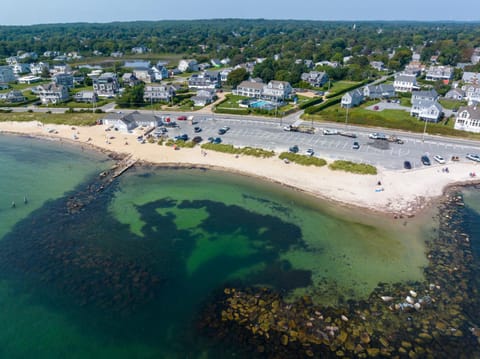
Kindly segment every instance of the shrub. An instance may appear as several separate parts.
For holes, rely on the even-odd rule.
[[[302,165],[309,166],[311,165],[321,167],[326,165],[327,164],[326,160],[325,160],[321,158],[310,156],[297,154],[289,152],[284,152],[279,155],[279,158],[283,160],[286,159],[292,162]]]
[[[206,143],[201,146],[202,150],[203,149],[211,150],[224,153],[228,153],[238,155],[244,155],[258,157],[266,158],[274,156],[274,152],[262,149],[249,147],[243,147],[237,148],[230,144],[220,144]]]
[[[377,170],[374,166],[366,164],[361,164],[348,161],[338,160],[330,164],[329,167],[332,170],[338,170],[359,174],[364,174],[375,175],[377,174]]]

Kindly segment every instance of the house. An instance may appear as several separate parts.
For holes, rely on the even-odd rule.
[[[111,57],[118,58],[123,57],[124,53],[123,55],[123,52],[117,51],[116,52],[112,52],[110,55]]]
[[[413,103],[410,112],[410,116],[417,117],[421,120],[429,122],[438,122],[442,116],[443,110],[442,106],[438,102],[434,101],[424,100],[417,101],[413,101]]]
[[[213,66],[216,67],[221,67],[222,65],[219,59],[211,59],[210,61]]]
[[[480,133],[480,109],[476,106],[469,106],[467,107],[460,107],[457,114],[454,126],[454,129],[459,130],[472,132],[476,133]]]
[[[475,84],[479,84],[480,75],[479,73],[469,72],[464,72],[462,77],[462,81],[465,83]]]
[[[471,61],[474,65],[480,62],[480,48],[476,48],[473,53],[471,57]]]
[[[207,71],[201,74],[195,74],[191,76],[188,80],[188,87],[191,89],[214,89],[220,87],[221,83],[220,82],[220,71]]]
[[[199,72],[200,71],[204,71],[212,67],[213,66],[209,63],[205,62],[206,63],[202,63],[198,65]]]
[[[66,73],[58,73],[52,77],[53,81],[56,85],[62,85],[66,87],[68,89],[72,89],[74,86],[73,75]]]
[[[10,65],[12,68],[14,74],[17,75],[25,74],[30,72],[30,69],[29,64],[16,62],[17,63]]]
[[[132,73],[129,72],[122,75],[122,80],[123,86],[128,86],[132,87],[139,84],[141,81]]]
[[[327,73],[325,72],[313,71],[307,73],[303,73],[301,76],[301,80],[306,82],[310,84],[311,86],[316,87],[321,87],[326,83],[328,82],[329,78]]]
[[[98,102],[98,98],[97,94],[93,91],[80,91],[74,95],[74,99],[76,102],[89,103],[93,103]]]
[[[137,111],[128,114],[122,113],[114,113],[116,112],[109,113],[102,119],[102,123],[107,126],[111,126],[116,129],[120,131],[127,132],[139,126],[146,127],[157,127],[161,122],[161,118],[153,115],[147,114],[142,114]]]
[[[443,107],[437,102],[439,95],[434,89],[429,91],[417,91],[412,93],[412,100],[411,98],[412,106],[410,112],[410,116],[417,117],[422,120],[430,122],[438,122],[441,117],[443,112]]]
[[[155,76],[153,72],[150,68],[137,68],[133,70],[133,72],[134,76],[139,80],[144,82],[145,83],[151,83],[155,81]]]
[[[260,98],[262,95],[264,84],[250,81],[242,81],[237,87],[235,91],[234,89],[234,94],[241,96],[244,96],[254,98]]]
[[[213,90],[207,89],[201,89],[203,90],[198,90],[196,96],[191,97],[191,99],[194,103],[194,106],[200,106],[202,107],[207,105],[213,102],[215,97],[215,93]]]
[[[439,97],[438,93],[433,89],[434,90],[422,91],[414,91],[412,94],[412,99],[411,97],[412,105],[414,100],[418,101],[422,100],[427,101],[437,101]]]
[[[174,97],[176,93],[175,87],[170,85],[158,84],[151,85],[146,85],[144,89],[144,100],[147,102],[171,102]]]
[[[32,74],[33,75],[42,75],[45,70],[48,71],[49,71],[49,66],[48,64],[43,62],[38,62],[40,63],[34,63],[30,64],[30,71]]]
[[[220,81],[222,82],[226,82],[228,79],[228,75],[234,70],[231,68],[226,68],[220,71]]]
[[[221,60],[220,59],[220,63],[224,66],[228,66],[229,65],[231,61],[230,58],[226,57],[228,58],[225,58]]]
[[[9,66],[0,66],[0,83],[6,83],[15,82],[16,80],[16,78],[13,72],[13,69]]]
[[[461,101],[465,98],[465,91],[459,88],[453,88],[445,94],[445,98],[447,99]]]
[[[54,65],[53,68],[50,69],[50,73],[53,77],[55,74],[62,73],[71,73],[72,71],[70,65],[66,64],[57,64],[59,65]]]
[[[404,74],[409,75],[419,76],[425,69],[425,65],[423,65],[420,61],[416,61],[412,60],[405,68],[405,69],[403,72]]]
[[[293,90],[289,82],[272,80],[268,84],[263,86],[262,98],[276,102],[280,102],[286,99],[291,97]]]
[[[169,72],[167,68],[163,65],[160,65],[160,67],[157,63],[157,66],[152,66],[151,69],[154,77],[154,81],[160,81],[169,78]]]
[[[1,94],[0,95],[1,96],[0,99],[6,102],[11,103],[16,103],[23,102],[25,101],[25,97],[20,90],[12,90],[7,93]]]
[[[401,74],[396,77],[395,78],[394,83],[394,87],[396,92],[412,92],[413,90],[417,90],[420,88],[417,84],[415,75],[414,75]]]
[[[131,50],[132,53],[137,54],[142,54],[146,53],[150,51],[147,47],[143,46],[136,46],[138,47],[133,47]]]
[[[339,62],[333,61],[335,62],[325,61],[321,61],[316,63],[315,62],[315,66],[326,66],[334,68],[336,68],[340,66]]]
[[[341,101],[341,107],[346,108],[351,108],[356,106],[363,102],[364,98],[363,92],[359,88],[354,90],[346,93],[342,96]]]
[[[453,77],[453,71],[452,67],[448,66],[430,66],[427,71],[425,79],[428,81],[443,81],[443,82],[448,84]]]
[[[314,64],[313,60],[307,59],[305,60],[304,61],[304,65],[309,69],[310,69],[314,68]]]
[[[119,91],[120,87],[117,78],[116,74],[107,72],[102,74],[98,77],[93,79],[93,88],[99,97],[108,97],[110,98],[115,96]]]
[[[480,102],[480,85],[473,84],[471,85],[466,85],[461,88],[465,91],[465,99],[468,101],[469,105]]]
[[[363,96],[366,98],[375,99],[379,99],[395,97],[395,89],[393,85],[389,84],[381,84],[379,85],[374,86],[376,85],[365,86],[363,89]]]
[[[381,61],[371,61],[370,64],[371,67],[378,71],[385,71],[386,69],[384,63]]]
[[[57,104],[63,102],[68,101],[69,97],[68,90],[67,88],[61,85],[57,85],[52,83],[45,85],[41,85],[37,87],[39,97],[43,105],[53,104]]]
[[[196,60],[192,59],[189,59],[185,60],[180,60],[178,67],[178,69],[182,72],[188,72],[186,71],[193,72],[198,71],[198,64]]]
[[[41,77],[37,76],[27,75],[29,76],[24,76],[19,78],[18,81],[18,83],[23,84],[31,84],[36,82],[40,82],[42,79]]]

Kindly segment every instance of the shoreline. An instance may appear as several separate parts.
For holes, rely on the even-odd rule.
[[[37,121],[27,122],[0,122],[0,133],[52,140],[64,141],[75,146],[86,147],[114,158],[120,156],[129,155],[141,165],[171,168],[172,167],[203,168],[248,176],[275,183],[329,202],[348,207],[354,207],[397,218],[412,217],[421,213],[447,194],[450,188],[480,183],[479,179],[468,175],[480,169],[479,165],[473,162],[448,163],[449,173],[440,170],[448,165],[435,165],[412,170],[389,170],[378,168],[378,175],[360,175],[339,171],[332,171],[326,167],[308,167],[292,163],[286,164],[277,157],[271,158],[259,158],[247,156],[237,156],[211,151],[203,151],[199,146],[177,150],[167,146],[147,143],[141,144],[136,141],[137,133],[128,134],[117,132],[105,132],[105,125],[90,126],[44,125]],[[376,185],[379,180],[382,186]]]

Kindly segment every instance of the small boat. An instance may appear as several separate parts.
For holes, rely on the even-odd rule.
[[[12,201],[11,208],[16,208],[16,205],[14,201]]]
[[[24,198],[23,202],[24,200],[24,204],[27,204],[28,202],[27,196],[25,194]]]

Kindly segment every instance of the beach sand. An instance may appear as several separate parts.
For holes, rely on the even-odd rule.
[[[91,146],[99,150],[130,154],[133,159],[159,165],[178,166],[197,166],[224,170],[257,177],[282,184],[311,194],[317,197],[350,206],[355,206],[400,217],[416,215],[443,194],[447,187],[478,182],[477,178],[469,177],[472,172],[480,174],[480,165],[462,158],[459,162],[448,163],[449,173],[442,172],[442,166],[436,165],[410,170],[389,170],[378,168],[378,175],[359,175],[338,171],[333,171],[325,167],[302,166],[292,163],[285,163],[277,157],[264,159],[247,156],[237,156],[210,151],[204,151],[198,146],[192,149],[183,148],[176,150],[170,147],[147,143],[142,144],[135,140],[138,133],[127,134],[115,131],[105,132],[106,126],[101,125],[89,127],[60,125],[44,125],[38,122],[0,122],[0,133],[7,133],[54,138],[77,143],[80,146]]]

